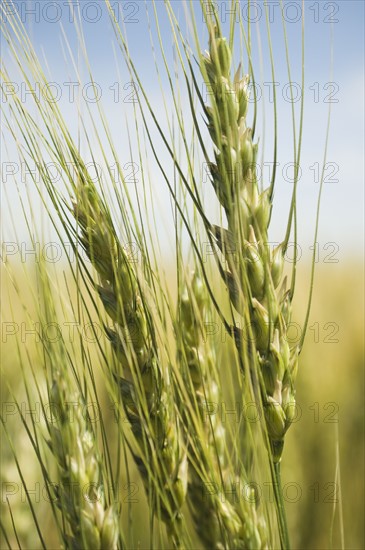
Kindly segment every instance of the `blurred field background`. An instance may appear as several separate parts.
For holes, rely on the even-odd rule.
[[[283,462],[283,478],[284,492],[293,549],[310,549],[341,548],[340,500],[342,499],[345,547],[351,549],[365,548],[364,529],[364,357],[363,262],[339,259],[337,263],[318,262],[312,311],[306,343],[301,358],[297,387],[298,420],[288,433]],[[31,446],[19,417],[12,409],[12,392],[27,412],[28,407],[22,377],[21,355],[23,359],[24,376],[31,380],[30,364],[38,373],[38,381],[42,381],[41,366],[37,364],[39,352],[34,334],[26,333],[32,326],[23,306],[27,307],[30,318],[36,319],[35,304],[29,289],[35,284],[30,272],[23,272],[23,264],[13,265],[12,274],[2,266],[2,355],[3,381],[1,394],[3,414],[29,490],[33,506],[43,531],[48,548],[59,547],[47,500],[42,492],[42,478]],[[9,445],[2,432],[1,460],[2,500],[2,520],[9,532],[13,532],[7,499],[14,515],[21,548],[33,549],[37,547],[38,539],[25,494]],[[149,517],[142,485],[132,465],[129,478],[119,491],[122,506],[126,538],[132,548],[149,548],[148,529]],[[107,427],[111,449],[115,451],[116,423],[112,405],[108,399],[99,366],[96,359],[94,369],[97,379],[103,419]],[[304,317],[308,292],[309,266],[303,261],[299,265],[299,276],[294,309],[298,332]],[[272,489],[269,484],[261,488],[264,498],[272,498]],[[221,358],[221,369],[229,368],[229,353]],[[227,404],[226,422],[237,422],[236,415],[228,413],[229,408]],[[12,548],[18,548],[13,534],[11,540]],[[293,341],[299,336],[294,329],[291,337]],[[20,295],[15,291],[11,278],[18,288]],[[132,528],[127,522],[133,516]],[[73,350],[77,349],[77,341],[72,344]],[[1,548],[7,548],[2,538]],[[339,446],[339,463],[336,450]],[[91,355],[94,346],[90,344]]]

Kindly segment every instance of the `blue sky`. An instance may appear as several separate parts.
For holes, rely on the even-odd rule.
[[[364,186],[363,139],[364,31],[364,2],[351,0],[332,2],[305,0],[304,5],[305,29],[305,122],[303,138],[303,174],[299,188],[300,210],[300,227],[302,231],[303,247],[309,247],[312,234],[318,184],[316,174],[322,161],[329,99],[333,99],[332,108],[332,122],[328,154],[328,181],[325,185],[320,229],[321,243],[337,242],[343,254],[360,253],[363,249],[363,214]],[[125,124],[134,122],[132,106],[123,102],[133,90],[127,86],[130,78],[118,52],[103,1],[74,0],[72,4],[81,14],[84,35],[94,79],[100,86],[104,108],[109,120],[114,139],[125,145]],[[90,82],[78,48],[75,20],[66,1],[34,1],[24,0],[15,2],[39,55],[47,60],[50,79],[59,84],[62,91],[61,106],[70,128],[77,132],[76,106],[69,101],[70,89],[64,83],[75,80],[69,54],[65,52],[62,25],[84,82]],[[281,239],[291,187],[285,176],[288,163],[292,160],[291,105],[289,99],[288,78],[279,1],[268,2],[274,53],[278,100],[279,126],[279,174],[276,195],[277,206],[273,218],[273,239]],[[131,53],[157,112],[164,116],[162,97],[151,52],[146,5],[148,10],[158,60],[161,61],[155,28],[152,2],[121,1],[111,2],[126,33]],[[272,150],[272,106],[269,93],[272,89],[263,1],[253,2],[251,16],[256,22],[253,26],[253,58],[261,88],[265,95],[265,131],[260,116],[257,132],[266,159],[271,160]],[[303,12],[301,2],[284,1],[284,10],[289,44],[292,79],[299,86],[301,75],[301,28]],[[163,2],[159,0],[156,5],[161,28],[161,34],[168,61],[173,63],[173,53],[171,32]],[[184,33],[188,31],[183,2],[176,0],[172,3]],[[169,206],[168,191],[160,182],[158,189],[162,212],[166,212]],[[206,34],[199,11],[199,3],[195,2],[198,30],[202,43],[206,42]],[[228,20],[230,2],[220,1],[219,8],[221,17]],[[334,56],[333,75],[330,79],[331,31],[333,35]],[[243,16],[247,18],[247,1],[240,4]],[[152,167],[152,180],[161,181]],[[128,162],[129,153],[122,154],[123,162]],[[258,31],[262,47],[262,56],[259,51]],[[3,44],[4,59],[8,58],[5,44]],[[168,227],[168,218],[161,222],[164,227]],[[119,93],[117,102],[113,100],[117,89]],[[7,189],[12,198],[14,191]]]
[[[290,1],[284,0],[284,15],[294,63],[300,58],[300,41],[296,39],[300,30],[303,12],[305,18],[306,30],[306,51],[309,68],[313,74],[322,74],[324,56],[328,47],[330,28],[332,22],[335,38],[336,66],[338,70],[347,72],[353,67],[359,67],[363,62],[364,28],[364,3],[360,0],[341,0],[337,2],[317,1],[305,0],[304,12],[300,0]],[[33,40],[34,44],[45,49],[48,57],[57,60],[62,60],[62,53],[57,43],[60,36],[60,23],[64,26],[67,35],[71,41],[77,12],[81,14],[89,54],[95,68],[100,63],[99,69],[108,77],[113,65],[107,62],[110,57],[110,47],[113,39],[107,12],[102,0],[72,0],[73,13],[66,0],[49,1],[45,0],[17,0],[15,4]],[[136,60],[145,58],[148,38],[146,6],[153,21],[152,2],[121,0],[113,0],[111,3],[118,20],[125,26],[130,47]],[[273,43],[282,45],[282,21],[280,11],[279,0],[259,1],[252,0],[251,20],[259,24],[262,34],[265,35],[265,19],[264,4],[268,4]],[[156,7],[160,20],[162,33],[167,42],[171,35],[163,0],[157,0]],[[228,24],[230,1],[221,0],[218,4],[221,17]],[[181,0],[173,0],[174,11],[184,27],[184,17],[185,11]],[[195,0],[198,28],[203,36],[205,32],[200,14],[199,2]],[[241,1],[241,9],[242,17],[247,19],[247,0]],[[285,60],[276,59],[277,69],[286,69]]]

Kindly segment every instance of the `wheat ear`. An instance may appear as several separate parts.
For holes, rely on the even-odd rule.
[[[117,510],[112,506],[106,507],[102,483],[101,462],[97,455],[95,438],[82,411],[78,396],[70,387],[66,372],[56,371],[50,393],[50,401],[57,411],[58,425],[47,424],[50,438],[48,444],[57,461],[58,477],[58,484],[56,490],[57,502],[68,522],[71,532],[70,536],[64,535],[67,548],[95,550],[96,549],[115,550],[117,546],[119,531]],[[78,403],[79,406],[72,408],[72,414],[68,403]]]
[[[220,382],[215,380],[214,364],[216,360],[215,349],[204,342],[202,322],[207,320],[208,293],[201,277],[195,272],[189,286],[185,286],[180,299],[179,314],[183,337],[184,354],[187,370],[185,374],[186,386],[191,391],[190,400],[198,406],[198,430],[189,430],[191,442],[190,451],[193,457],[189,464],[188,500],[197,531],[206,548],[266,548],[267,538],[267,530],[264,518],[259,516],[253,493],[248,500],[223,498],[221,493],[222,484],[228,480],[233,484],[247,486],[247,481],[243,466],[238,476],[234,472],[226,457],[227,450],[226,431],[218,414],[210,415],[207,423],[207,409],[210,405],[221,401]],[[189,421],[188,426],[193,423]]]
[[[257,145],[252,142],[252,130],[247,126],[248,90],[249,76],[241,78],[239,66],[232,81],[230,76],[232,54],[227,41],[222,37],[218,22],[210,25],[210,39],[209,52],[203,58],[203,71],[207,76],[212,89],[211,105],[206,107],[209,132],[215,146],[215,162],[210,163],[211,179],[218,198],[226,214],[228,225],[227,229],[215,226],[211,231],[218,246],[223,253],[229,267],[227,271],[221,269],[222,276],[227,286],[233,307],[244,317],[246,324],[252,331],[253,338],[247,337],[250,346],[249,354],[253,362],[259,362],[259,375],[267,428],[274,462],[280,461],[286,432],[292,421],[295,413],[295,397],[294,382],[296,377],[298,361],[298,350],[288,348],[287,329],[291,316],[291,293],[286,288],[286,278],[282,279],[285,252],[283,244],[272,251],[268,247],[268,229],[272,206],[271,187],[260,193],[256,172]],[[242,339],[249,335],[236,331],[238,346],[241,350]]]
[[[139,449],[138,453],[134,453],[134,458],[142,477],[147,493],[153,500],[154,512],[163,519],[175,546],[180,546],[182,535],[182,523],[181,507],[185,499],[187,487],[187,460],[186,447],[183,441],[172,394],[168,390],[168,373],[161,366],[151,315],[142,294],[137,276],[115,234],[110,217],[95,189],[90,184],[80,187],[74,206],[74,213],[81,230],[80,240],[99,276],[99,283],[96,287],[105,309],[114,324],[112,328],[106,327],[106,334],[110,341],[116,357],[122,368],[123,376],[114,371],[113,375],[121,393],[123,404]]]

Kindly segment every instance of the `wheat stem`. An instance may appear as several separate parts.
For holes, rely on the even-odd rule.
[[[289,534],[286,516],[284,500],[282,487],[281,474],[281,464],[282,463],[278,462],[273,464],[275,475],[275,481],[274,485],[276,502],[277,503],[280,534],[282,548],[285,550],[290,550],[290,543]]]

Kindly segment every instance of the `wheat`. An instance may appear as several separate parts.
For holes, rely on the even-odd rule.
[[[160,364],[153,323],[147,304],[142,299],[137,277],[124,251],[115,235],[110,217],[94,187],[90,183],[79,187],[79,192],[74,204],[74,213],[81,230],[80,241],[98,274],[100,283],[96,288],[107,313],[114,323],[113,329],[106,327],[106,333],[116,356],[122,367],[123,376],[116,372],[112,373],[118,386],[132,431],[139,448],[139,454],[133,455],[143,479],[147,493],[155,500],[153,505],[155,513],[160,514],[167,525],[169,533],[175,545],[179,547],[181,536],[181,507],[184,502],[187,486],[187,459],[185,446],[181,436],[173,401],[167,387],[168,379]]]
[[[82,404],[76,392],[72,392],[67,379],[67,372],[55,372],[55,375],[50,394],[50,402],[57,412],[58,425],[48,424],[49,438],[48,444],[57,462],[58,478],[56,493],[58,504],[71,530],[71,535],[63,534],[67,548],[77,549],[82,548],[86,550],[105,549],[116,550],[119,532],[119,521],[117,511],[113,506],[106,507],[101,479],[101,471],[100,460],[97,456],[94,436],[82,412]],[[71,411],[68,403],[77,403],[77,407]]]
[[[272,251],[268,247],[268,229],[272,206],[271,187],[260,192],[256,174],[257,144],[252,143],[252,131],[247,125],[246,119],[248,103],[248,75],[241,78],[239,66],[231,81],[231,51],[217,24],[210,24],[210,48],[202,63],[213,90],[211,106],[206,106],[209,132],[215,145],[215,162],[210,165],[213,186],[227,217],[228,228],[214,227],[211,231],[229,266],[229,271],[220,271],[227,286],[232,304],[241,316],[247,314],[247,325],[252,327],[254,336],[251,357],[259,362],[266,421],[274,462],[280,461],[285,434],[292,421],[295,410],[295,397],[294,384],[297,372],[298,350],[288,348],[287,327],[290,321],[292,294],[286,288],[286,279],[282,280],[285,248],[282,244]]]
[[[184,288],[179,304],[179,316],[181,323],[183,338],[184,354],[188,371],[186,375],[186,386],[192,390],[191,401],[197,403],[199,428],[192,435],[191,452],[193,456],[189,466],[189,503],[199,536],[207,548],[266,548],[267,540],[267,531],[264,518],[259,518],[254,495],[244,501],[233,496],[224,500],[216,488],[222,486],[222,480],[227,481],[233,486],[247,485],[244,469],[237,475],[227,460],[227,445],[225,429],[218,414],[210,416],[210,423],[206,419],[208,407],[214,403],[219,403],[222,398],[220,389],[221,383],[214,377],[216,357],[214,348],[203,343],[203,331],[202,320],[207,321],[207,312],[209,301],[207,291],[202,278],[195,272],[189,285]],[[186,426],[191,425],[191,419]]]
[[[54,488],[57,507],[62,511],[62,516],[69,528],[62,535],[65,546],[70,549],[101,549],[116,550],[119,539],[119,508],[113,504],[108,505],[105,494],[106,478],[103,461],[89,415],[85,413],[85,394],[81,387],[79,375],[68,357],[64,339],[49,340],[42,333],[42,352],[47,381],[48,402],[52,415],[46,422],[48,432],[47,443],[56,464],[57,482]],[[39,317],[46,326],[57,325],[56,303],[51,288],[50,277],[42,261],[38,270],[40,309]],[[74,380],[70,377],[73,371]]]
[[[223,36],[219,20],[211,10],[213,3],[201,2],[209,34],[209,52],[200,55],[200,72],[211,88],[210,105],[205,105],[199,93],[215,158],[209,164],[212,185],[222,208],[227,227],[212,225],[206,217],[194,176],[195,145],[190,156],[177,103],[175,107],[188,157],[189,175],[185,177],[174,146],[162,135],[174,167],[185,187],[181,197],[167,180],[175,211],[177,255],[180,259],[179,215],[192,236],[199,213],[214,249],[218,268],[228,292],[231,318],[228,322],[212,292],[197,246],[193,241],[197,268],[192,278],[179,291],[177,317],[170,312],[176,308],[166,289],[159,297],[156,288],[161,282],[151,265],[137,267],[130,264],[106,198],[109,194],[95,185],[55,103],[43,97],[38,106],[41,123],[26,110],[16,92],[12,93],[10,113],[20,128],[26,147],[19,146],[21,158],[29,156],[38,166],[62,229],[81,244],[94,269],[88,270],[80,257],[77,266],[103,306],[98,313],[113,354],[105,353],[108,384],[112,397],[118,396],[129,422],[130,432],[120,427],[144,485],[152,517],[164,520],[172,546],[179,547],[189,546],[182,509],[186,501],[190,510],[195,530],[205,548],[265,549],[275,545],[275,528],[253,490],[243,499],[223,498],[210,486],[249,484],[256,468],[255,459],[262,452],[278,481],[285,436],[295,414],[295,380],[297,375],[299,347],[289,348],[287,334],[291,316],[293,294],[283,274],[286,240],[272,251],[267,246],[274,188],[261,189],[257,180],[256,167],[258,148],[247,120],[249,75],[243,76],[240,64],[232,78],[232,47]],[[70,381],[64,356],[50,351],[52,377],[48,388],[50,399],[61,412],[57,428],[48,422],[49,445],[59,475],[57,494],[67,526],[63,533],[64,545],[73,548],[117,548],[121,543],[118,510],[109,504],[103,491],[86,500],[68,489],[74,483],[96,487],[106,481],[104,474],[106,460],[95,449],[96,437],[87,419],[77,411],[73,422],[68,422],[66,401],[73,395],[80,398]],[[215,347],[204,342],[202,323],[212,315],[213,303],[234,343],[234,356],[241,370],[238,377],[242,401],[249,397],[266,412],[255,434],[232,443],[218,415],[207,416],[207,403],[221,401],[223,384]],[[24,29],[15,17],[6,36],[25,80],[47,82]],[[122,194],[114,189],[126,235],[141,233],[133,211],[129,219]],[[46,169],[47,154],[59,163],[67,190],[64,197],[52,182]],[[147,108],[139,107],[152,149],[162,173],[168,179],[156,152],[145,115],[148,109],[161,134],[161,130],[147,97],[142,89]],[[276,488],[276,504],[282,548],[288,545],[280,488]],[[194,84],[187,82],[197,139],[208,159],[194,108],[195,75],[188,57]],[[163,342],[159,329],[175,324],[175,342]],[[122,48],[130,73],[136,74],[123,36]],[[77,268],[75,275],[78,296],[85,307],[84,292]],[[195,220],[193,225],[185,211],[189,199],[193,199]],[[162,303],[152,312],[151,295]],[[181,61],[180,42],[174,33],[178,55]],[[108,125],[101,114],[109,144]],[[148,257],[146,240],[139,241]],[[235,461],[229,459],[232,446],[235,452]],[[4,69],[5,82],[9,86],[11,81]],[[70,173],[69,163],[74,165],[76,175]],[[256,442],[262,444],[256,454]],[[96,131],[98,144],[103,141]],[[182,271],[177,261],[178,277]]]

